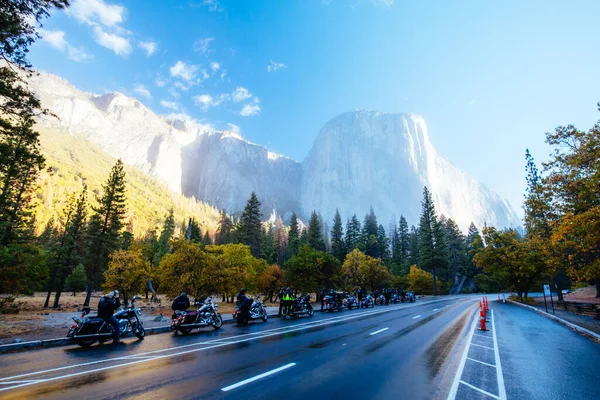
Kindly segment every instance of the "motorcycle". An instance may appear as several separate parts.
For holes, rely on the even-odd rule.
[[[415,302],[416,298],[415,297],[414,292],[409,292],[406,294],[407,300],[407,301],[413,303],[411,302]]]
[[[332,311],[337,309],[338,311],[342,311],[342,307],[343,305],[341,301],[337,299],[338,296],[327,295],[323,297],[324,307],[324,311]]]
[[[345,304],[348,309],[351,310],[354,308],[359,308],[359,304],[355,296],[351,295],[351,297],[350,295],[346,301],[346,304]]]
[[[390,303],[394,304],[398,304],[400,303],[400,299],[398,295],[397,294],[393,294],[390,300]]]
[[[379,295],[376,301],[376,304],[379,305],[385,305],[386,301],[385,302],[385,297],[382,293],[381,295]]]
[[[87,316],[90,312],[90,307],[84,307],[83,311],[80,317],[73,317],[75,324],[70,327],[66,337],[73,340],[79,345],[83,347],[88,347],[97,341],[103,343],[108,340],[113,336],[113,327],[98,316]],[[135,307],[135,303],[139,298],[137,295],[132,298],[131,305],[127,308],[122,308],[113,316],[119,321],[120,337],[125,337],[132,333],[140,340],[144,339],[145,333],[141,319],[141,310]]]
[[[203,302],[196,302],[195,305],[201,307],[196,311],[192,310],[180,311],[175,311],[176,317],[172,322],[171,329],[175,331],[175,333],[180,332],[183,334],[188,334],[195,328],[202,328],[211,325],[215,330],[221,328],[223,321],[217,310],[218,306],[211,295]]]
[[[314,310],[311,303],[310,299],[310,295],[303,294],[299,298],[294,300],[293,304],[291,307],[291,311],[289,315],[292,318],[296,318],[302,315],[307,315],[311,318],[314,314]]]
[[[261,319],[265,322],[267,321],[268,317],[267,311],[262,300],[260,296],[258,296],[253,302],[250,308],[249,313],[249,321],[254,320]],[[234,312],[232,314],[233,320],[238,320],[240,313],[240,304],[236,304]]]
[[[372,295],[370,294],[368,294],[365,298],[362,303],[362,307],[367,308],[376,306],[375,305],[374,300]]]

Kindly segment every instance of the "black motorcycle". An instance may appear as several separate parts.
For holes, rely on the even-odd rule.
[[[342,302],[337,295],[328,295],[324,296],[323,300],[324,308],[323,306],[324,311],[332,311],[336,310],[341,311],[343,306]]]
[[[397,294],[393,294],[390,299],[390,303],[393,304],[399,304],[401,302],[399,296]]]
[[[268,316],[266,308],[260,296],[258,296],[253,302],[250,308],[249,313],[249,321],[260,319],[265,322],[268,320]],[[232,314],[233,319],[237,320],[241,313],[240,308],[240,304],[236,304],[234,312]]]
[[[370,294],[368,294],[363,300],[361,306],[365,308],[374,307],[375,305],[375,303],[372,295]]]
[[[381,295],[379,295],[376,301],[376,304],[379,305],[385,305],[386,303],[385,297],[382,293]]]
[[[310,299],[310,295],[302,294],[299,298],[295,299],[292,304],[289,316],[292,318],[297,318],[302,315],[307,315],[311,318],[314,314],[314,310],[311,303]]]
[[[416,298],[415,297],[414,292],[408,292],[406,295],[407,300],[405,301],[412,302],[410,303],[415,302]]]
[[[73,317],[75,323],[68,331],[67,338],[74,340],[79,345],[83,347],[88,347],[97,341],[102,343],[110,339],[113,335],[113,327],[98,316],[87,317],[90,312],[90,307],[85,307],[80,317]],[[120,309],[114,316],[118,321],[120,329],[120,337],[125,337],[133,333],[140,340],[145,337],[145,332],[141,318],[141,310],[135,307],[135,303],[140,297],[134,296],[129,307]]]
[[[351,310],[354,308],[359,308],[359,304],[355,296],[353,295],[352,295],[348,297],[345,304],[348,309]]]
[[[222,326],[223,322],[221,315],[217,312],[218,306],[211,295],[203,302],[196,302],[195,305],[200,306],[198,310],[174,311],[177,317],[172,321],[171,328],[175,333],[180,332],[183,334],[188,334],[195,328],[202,328],[210,325],[216,330]]]

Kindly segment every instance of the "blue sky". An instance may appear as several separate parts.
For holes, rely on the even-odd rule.
[[[544,144],[544,133],[568,122],[587,129],[600,118],[595,102],[600,101],[600,32],[597,28],[600,2],[542,0],[487,2],[478,1],[326,0],[231,0],[74,0],[68,12],[56,12],[44,23],[43,39],[33,46],[30,58],[35,66],[65,78],[81,89],[99,93],[116,90],[132,95],[159,114],[181,113],[219,128],[236,127],[245,138],[300,161],[306,156],[321,126],[336,115],[356,109],[418,113],[425,118],[434,147],[457,166],[504,194],[520,214],[524,188],[524,152],[528,147],[538,162],[547,158],[550,149]]]

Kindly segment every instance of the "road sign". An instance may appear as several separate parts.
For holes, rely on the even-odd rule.
[[[551,296],[550,285],[548,284],[544,284],[543,286],[544,290],[544,294],[547,296]]]

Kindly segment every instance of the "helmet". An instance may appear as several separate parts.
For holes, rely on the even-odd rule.
[[[182,297],[186,297],[187,295],[188,294],[184,291],[183,291],[180,296]]]
[[[247,290],[246,288],[242,288],[240,291],[240,293],[245,294]]]

